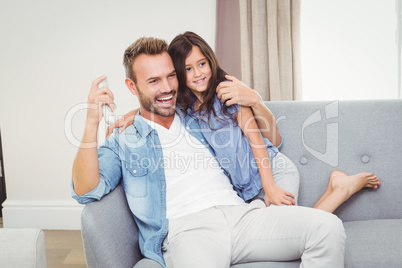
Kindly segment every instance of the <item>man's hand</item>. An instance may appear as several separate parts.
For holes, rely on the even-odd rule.
[[[287,205],[295,205],[294,196],[293,194],[284,190],[277,185],[276,184],[272,184],[271,186],[266,189],[264,189],[265,193],[265,203],[267,207],[271,204],[277,205],[279,206],[284,204]]]
[[[252,89],[245,84],[234,76],[226,75],[225,78],[230,81],[224,81],[220,83],[217,87],[216,92],[218,97],[223,104],[224,102],[226,106],[230,106],[236,104],[244,106],[248,106],[252,109],[254,116],[262,135],[270,141],[271,141],[274,146],[279,146],[281,142],[281,137],[276,123],[275,118],[272,113],[267,107],[258,92]]]
[[[225,78],[231,81],[224,81],[220,83],[217,87],[216,92],[218,97],[222,103],[226,101],[225,105],[228,106],[235,104],[252,107],[260,103],[261,101],[261,96],[254,90],[250,88],[245,84],[234,76],[226,75]]]
[[[90,92],[88,96],[87,124],[88,125],[97,127],[103,116],[103,105],[108,105],[112,111],[115,109],[114,96],[110,89],[106,87],[99,88],[100,83],[108,77],[102,76],[94,80],[92,83]]]

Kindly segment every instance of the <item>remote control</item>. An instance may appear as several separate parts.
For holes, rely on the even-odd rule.
[[[114,113],[110,108],[107,104],[103,105],[103,113],[105,120],[106,124],[109,125],[113,124],[115,121],[115,117]],[[107,78],[100,83],[99,84],[99,88],[104,87],[106,87],[110,89],[109,86]]]

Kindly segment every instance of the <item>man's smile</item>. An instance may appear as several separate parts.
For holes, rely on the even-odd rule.
[[[165,105],[169,105],[173,104],[173,97],[174,93],[171,94],[163,97],[157,98],[156,97],[156,101],[160,104]]]

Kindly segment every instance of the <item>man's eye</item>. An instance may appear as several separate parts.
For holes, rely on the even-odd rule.
[[[169,77],[175,77],[176,75],[176,73],[172,73],[174,74],[170,74]]]
[[[150,80],[149,83],[155,83],[157,81],[155,80]]]

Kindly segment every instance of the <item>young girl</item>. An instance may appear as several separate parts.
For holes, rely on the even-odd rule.
[[[281,139],[274,117],[256,92],[249,88],[234,77],[227,75],[220,66],[216,56],[210,47],[201,37],[190,31],[175,37],[169,46],[169,53],[174,63],[179,83],[178,104],[183,110],[196,118],[202,128],[204,136],[215,151],[217,160],[228,175],[239,195],[246,201],[257,198],[264,199],[266,205],[294,205],[297,201],[297,196],[299,184],[299,177],[297,169],[293,163],[276,148],[280,146]],[[364,187],[377,188],[380,184],[378,178],[370,173],[360,173],[352,176],[348,176],[340,171],[334,171],[331,175],[327,189],[313,207],[332,212],[352,195]],[[113,128],[125,125],[119,130],[120,134],[132,121],[134,111],[127,114],[131,119],[124,121],[120,120],[108,128],[108,134]]]
[[[265,113],[265,117],[257,116],[265,124],[265,118],[270,118],[270,131],[265,131],[266,137],[262,137],[252,111],[250,107],[233,104],[231,87],[240,86],[241,82],[226,73],[220,66],[215,54],[207,43],[199,36],[190,31],[175,37],[169,46],[169,53],[174,63],[179,84],[178,99],[177,103],[183,108],[185,112],[197,118],[204,135],[208,142],[214,149],[218,161],[223,169],[228,173],[232,183],[242,198],[247,201],[257,196],[263,188],[266,205],[272,204],[279,205],[284,204],[293,205],[298,192],[299,178],[297,168],[293,168],[293,176],[288,176],[288,182],[284,178],[278,183],[284,183],[280,188],[274,180],[271,162],[278,153],[278,149],[268,140],[275,140],[276,145],[279,146],[280,136],[273,116],[263,103],[259,103]],[[292,166],[291,161],[287,159],[287,166]],[[265,125],[260,129],[266,129]],[[246,99],[250,102],[250,97]]]

